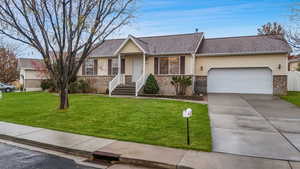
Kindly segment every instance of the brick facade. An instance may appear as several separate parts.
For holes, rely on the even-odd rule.
[[[273,94],[276,95],[286,95],[287,93],[287,75],[274,75],[273,78]]]
[[[173,75],[155,75],[155,78],[157,82],[160,89],[159,94],[162,95],[174,95],[176,94],[174,86],[171,83]],[[190,87],[187,87],[186,91],[186,95],[190,96],[193,95],[192,88],[192,86],[188,86]]]
[[[82,77],[78,77],[80,78],[78,79],[91,80],[92,84],[92,88],[96,89],[97,93],[106,93],[107,88],[108,90],[109,82],[115,77],[113,76],[80,76]]]
[[[194,86],[195,90],[195,94],[202,94],[200,93],[205,94],[207,93],[207,76],[196,76],[195,79]]]

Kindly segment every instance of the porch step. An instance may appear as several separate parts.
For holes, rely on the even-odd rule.
[[[114,91],[112,91],[112,95],[135,95],[135,83],[132,83],[128,84],[123,84],[116,87]]]
[[[134,92],[122,91],[114,91],[113,90],[112,95],[135,95],[135,90]]]
[[[135,84],[122,84],[118,86],[117,87],[117,88],[120,87],[124,88],[123,87],[135,88]]]

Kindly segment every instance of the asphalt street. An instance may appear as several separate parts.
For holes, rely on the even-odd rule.
[[[73,160],[57,156],[39,152],[34,151],[22,148],[7,144],[1,143],[0,144],[0,169],[95,169],[95,168],[84,166],[77,164]]]

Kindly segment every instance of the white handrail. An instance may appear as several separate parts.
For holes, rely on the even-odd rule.
[[[119,74],[115,76],[109,83],[109,96],[111,96],[112,92],[118,85],[126,83],[125,82],[125,75],[123,74]]]
[[[140,77],[136,82],[136,90],[135,94],[137,97],[140,90],[144,85],[148,77],[148,74],[143,74],[145,75],[141,75]]]

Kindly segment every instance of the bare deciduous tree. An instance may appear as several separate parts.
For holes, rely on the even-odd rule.
[[[288,31],[286,31],[286,38],[291,47],[296,51],[299,51],[300,49],[300,34],[299,30],[300,26],[300,3],[295,3],[291,10],[292,14],[290,15],[290,19],[291,23],[290,27]]]
[[[101,45],[106,38],[121,27],[126,24],[131,20],[134,9],[135,0],[17,0],[0,0],[0,33],[8,37],[33,47],[42,55],[46,66],[49,72],[56,82],[60,92],[60,109],[65,109],[69,107],[68,94],[68,88],[71,78],[75,76],[84,61],[92,51]]]
[[[1,47],[0,48],[0,82],[6,83],[10,83],[16,81],[18,78],[17,64],[18,62],[15,54],[14,53],[14,52],[7,48]]]
[[[270,23],[270,22],[266,24],[257,29],[258,31],[258,35],[280,35],[284,36],[285,32],[283,26],[282,26],[276,22]]]

